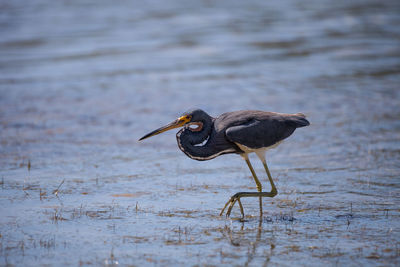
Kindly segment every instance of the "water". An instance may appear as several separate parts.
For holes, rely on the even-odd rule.
[[[400,89],[400,6],[398,1],[160,1],[134,2],[86,1],[0,1],[0,180],[0,265],[52,265],[239,265],[320,266],[399,265],[400,253]],[[257,109],[290,113],[303,112],[308,116],[312,126],[299,129],[279,147],[267,153],[267,160],[279,192],[274,199],[264,199],[264,215],[261,224],[258,219],[258,199],[243,199],[247,220],[242,224],[238,207],[233,210],[232,219],[217,216],[225,203],[236,191],[257,190],[245,163],[236,155],[225,155],[208,162],[192,161],[178,150],[173,131],[138,143],[137,139],[150,131],[171,121],[191,107],[200,107],[215,117],[222,112],[244,109]],[[250,157],[267,191],[268,187],[262,166],[255,157]]]

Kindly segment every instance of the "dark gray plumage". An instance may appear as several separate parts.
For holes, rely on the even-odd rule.
[[[245,160],[251,172],[256,183],[258,192],[240,192],[233,195],[222,210],[221,215],[229,204],[227,215],[228,217],[235,203],[238,202],[243,219],[244,213],[240,198],[243,197],[259,197],[260,201],[260,219],[262,215],[262,197],[273,197],[277,194],[277,190],[274,184],[265,159],[264,151],[278,144],[293,133],[296,128],[307,126],[310,124],[303,114],[299,113],[293,114],[287,114],[271,112],[245,110],[225,113],[216,118],[211,117],[207,113],[200,109],[195,109],[185,113],[175,121],[152,132],[142,137],[141,140],[174,128],[183,127],[177,134],[177,142],[180,149],[189,157],[196,160],[209,160],[223,154],[232,153],[240,154]],[[262,186],[256,175],[248,157],[248,153],[255,152],[262,162],[268,176],[271,186],[271,192],[262,192]]]
[[[272,146],[286,138],[292,134],[296,128],[310,125],[302,113],[292,114],[285,114],[270,112],[243,110],[225,113],[216,118],[213,118],[199,108],[185,113],[183,115],[192,116],[191,122],[199,122],[203,124],[201,131],[193,132],[189,126],[185,127],[177,133],[177,139],[179,147],[188,157],[198,160],[208,160],[220,155],[228,153],[240,153],[246,153],[235,144],[238,143],[247,147],[254,149],[266,148]],[[209,138],[206,144],[202,146],[197,145],[201,143],[208,138]]]

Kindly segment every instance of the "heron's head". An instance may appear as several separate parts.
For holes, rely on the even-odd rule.
[[[190,130],[194,132],[199,131],[202,129],[203,125],[202,121],[204,121],[205,117],[205,116],[209,117],[207,113],[206,113],[202,110],[198,109],[194,109],[186,112],[183,114],[178,118],[172,122],[149,133],[139,139],[139,141],[172,129],[181,127],[185,126]]]

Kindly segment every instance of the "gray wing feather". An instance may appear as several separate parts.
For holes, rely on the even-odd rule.
[[[309,121],[306,118],[304,114],[300,113],[298,113],[288,116],[286,123],[290,124],[296,127],[297,128],[304,127],[310,125]]]
[[[286,138],[292,134],[296,128],[296,126],[291,124],[284,120],[278,120],[271,118],[272,119],[261,120],[253,119],[243,124],[236,126],[228,127],[225,133],[227,137],[231,142],[238,143],[245,146],[253,149],[271,146],[282,140]]]

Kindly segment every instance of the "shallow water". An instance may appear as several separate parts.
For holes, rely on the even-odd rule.
[[[0,1],[0,183],[0,265],[32,265],[238,265],[320,266],[399,265],[400,253],[400,17],[398,1],[167,1],[126,2],[94,1]],[[138,143],[137,139],[149,131],[169,122],[191,107],[200,107],[214,116],[227,111],[253,109],[307,114],[312,125],[298,130],[276,149],[267,152],[268,163],[279,192],[274,199],[264,199],[264,215],[261,224],[258,219],[258,199],[243,199],[247,219],[242,224],[238,207],[234,208],[231,219],[218,216],[225,202],[237,191],[257,190],[245,163],[236,155],[225,155],[211,161],[199,162],[191,160],[178,150],[173,131]],[[262,166],[255,157],[251,158],[268,191]]]

